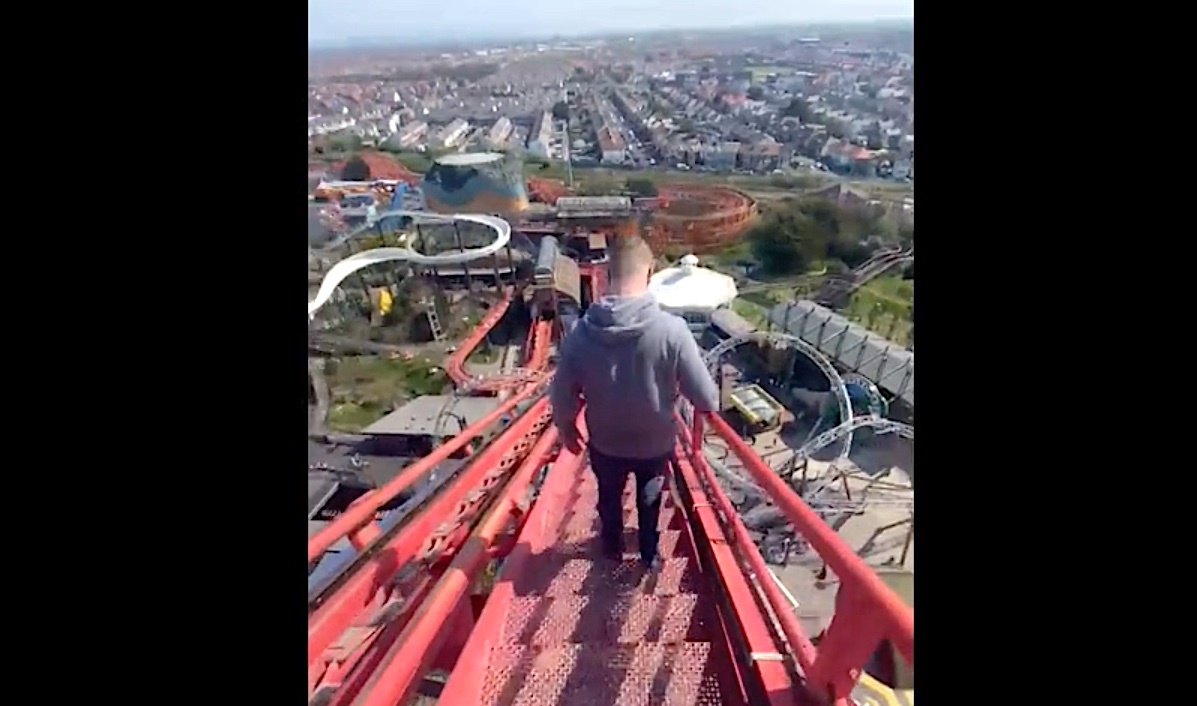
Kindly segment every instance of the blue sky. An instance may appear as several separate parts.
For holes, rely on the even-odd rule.
[[[354,40],[407,39],[418,38],[429,41],[490,37],[568,35],[672,28],[719,28],[767,24],[795,24],[913,18],[913,0],[605,0],[598,2],[591,0],[423,0],[308,0],[309,45],[337,44]]]

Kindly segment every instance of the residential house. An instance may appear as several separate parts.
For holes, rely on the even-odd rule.
[[[466,120],[458,118],[448,124],[438,135],[436,140],[439,147],[444,148],[452,148],[460,145],[470,130],[470,123]]]
[[[514,128],[510,120],[506,117],[500,117],[487,132],[487,142],[493,148],[500,148],[504,146],[513,132]]]
[[[598,142],[601,155],[601,161],[605,164],[622,164],[626,156],[626,145],[621,137],[609,128],[605,126],[598,131]]]
[[[730,171],[736,168],[738,155],[741,147],[741,143],[728,141],[710,145],[704,150],[703,161],[706,166],[717,171]]]
[[[876,154],[863,147],[833,138],[824,145],[819,156],[832,169],[840,173],[867,176],[876,176]]]
[[[537,119],[528,135],[527,148],[528,152],[543,159],[549,159],[552,140],[552,132],[553,118],[551,112],[545,110]]]

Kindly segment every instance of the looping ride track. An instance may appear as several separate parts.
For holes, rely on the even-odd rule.
[[[560,447],[544,394],[553,328],[548,320],[533,322],[523,369],[496,378],[474,379],[465,371],[464,361],[518,294],[510,288],[445,364],[462,394],[501,394],[499,406],[382,486],[363,496],[308,541],[308,560],[313,563],[344,537],[359,551],[350,565],[309,603],[308,649],[310,703],[322,706],[396,706],[439,687],[439,703],[451,706],[486,704],[771,704],[850,704],[866,683],[873,701],[878,682],[861,675],[861,665],[886,641],[913,666],[913,614],[833,530],[782,481],[719,415],[678,416],[676,452],[660,517],[662,567],[650,575],[629,554],[619,564],[604,564],[593,551],[597,530],[595,483],[585,458]],[[761,555],[697,444],[706,435],[717,436],[841,581],[835,616],[815,646],[773,580]],[[383,531],[375,516],[381,507],[434,471],[436,466],[480,438],[483,443],[440,489],[395,527]],[[636,515],[627,496],[625,522],[635,532]],[[881,702],[902,700],[891,691]]]

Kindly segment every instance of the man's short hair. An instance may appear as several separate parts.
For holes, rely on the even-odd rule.
[[[611,278],[618,280],[634,278],[651,269],[654,259],[653,253],[649,245],[639,236],[616,236],[609,245],[608,251],[609,261],[608,268]]]

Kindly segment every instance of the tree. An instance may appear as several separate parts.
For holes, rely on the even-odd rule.
[[[566,120],[569,118],[570,112],[568,104],[563,101],[557,101],[552,108],[552,115],[555,120]]]
[[[342,170],[341,179],[347,181],[369,181],[371,178],[369,166],[366,163],[359,155],[355,155],[347,160]]]
[[[644,197],[655,197],[659,194],[656,185],[652,180],[640,177],[633,177],[626,180],[626,187],[628,191],[637,196]]]
[[[830,242],[828,248],[828,256],[840,260],[849,268],[854,268],[868,260],[872,253],[870,248],[860,241],[846,241],[837,238]]]
[[[858,265],[869,257],[872,251],[867,242],[867,237],[875,229],[872,220],[867,216],[820,198],[807,198],[802,200],[788,199],[776,202],[758,226],[749,231],[746,237],[754,255],[761,263],[766,272],[774,275],[799,274],[806,270],[807,264],[817,260],[827,261],[840,267]]]
[[[329,151],[340,152],[354,151],[360,149],[362,144],[362,139],[359,135],[343,132],[329,136],[327,143]]]
[[[801,123],[807,123],[811,121],[811,111],[809,106],[803,97],[794,97],[783,111],[783,115],[787,117],[797,117]]]
[[[678,132],[686,134],[691,134],[695,132],[696,128],[694,121],[689,118],[683,118],[678,124]]]
[[[778,219],[770,219],[755,226],[746,235],[754,255],[762,264],[762,269],[769,275],[782,275],[795,273],[804,270],[807,263],[800,240],[796,233],[786,229]]]
[[[847,127],[841,120],[834,118],[826,118],[825,125],[829,134],[838,139],[845,139],[847,132]]]
[[[750,100],[759,101],[764,100],[765,93],[763,88],[759,86],[751,86],[747,91],[746,95]]]

